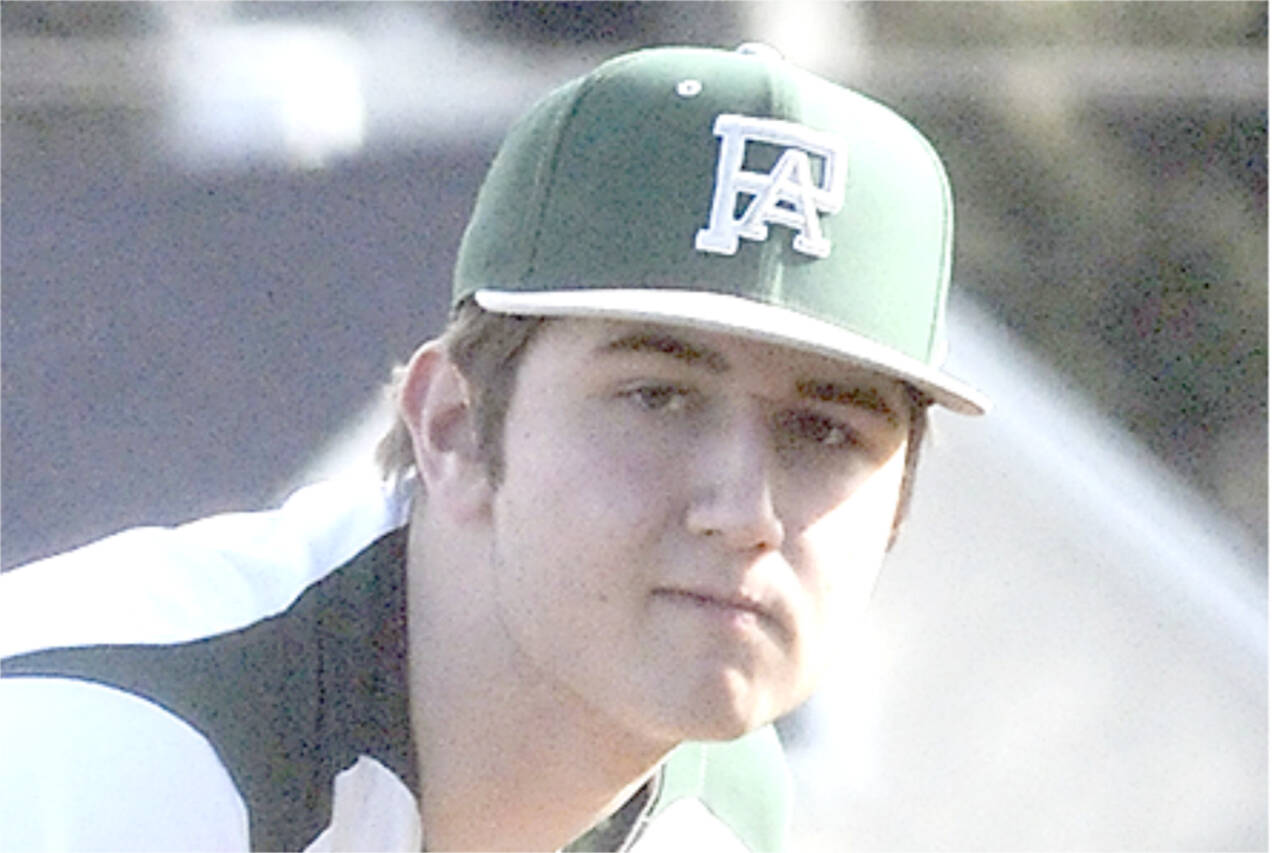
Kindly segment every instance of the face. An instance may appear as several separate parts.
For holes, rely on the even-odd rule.
[[[589,320],[563,320],[542,329],[521,364],[504,431],[506,471],[493,496],[491,580],[503,628],[525,666],[618,726],[656,743],[736,737],[795,708],[810,695],[829,657],[838,653],[835,626],[857,615],[874,583],[886,547],[901,484],[909,413],[906,395],[896,382],[822,357],[731,336],[661,326]]]

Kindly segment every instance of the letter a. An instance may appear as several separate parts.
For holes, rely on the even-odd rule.
[[[694,236],[697,250],[727,255],[736,254],[740,239],[765,240],[769,223],[791,228],[797,232],[791,246],[797,251],[822,259],[830,254],[832,244],[821,231],[818,213],[837,213],[843,205],[848,156],[841,138],[791,122],[726,114],[718,117],[712,130],[721,140],[715,186],[708,225]],[[743,169],[748,140],[768,143],[784,149],[768,174]],[[752,196],[740,219],[734,216],[739,194]],[[821,179],[815,186],[811,171],[811,158],[819,159]]]

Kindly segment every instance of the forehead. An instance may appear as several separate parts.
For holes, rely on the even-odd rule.
[[[543,356],[608,371],[611,365],[639,361],[676,364],[697,372],[771,382],[786,390],[807,389],[806,395],[838,402],[869,405],[871,400],[888,406],[893,413],[903,414],[909,406],[903,383],[887,374],[787,345],[767,342],[736,334],[659,323],[618,320],[565,318],[548,325],[541,337]]]

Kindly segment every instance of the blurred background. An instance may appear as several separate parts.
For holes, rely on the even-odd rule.
[[[769,42],[794,61],[894,106],[933,140],[949,168],[958,206],[952,365],[996,400],[996,412],[980,421],[938,416],[910,522],[889,562],[871,615],[852,627],[846,672],[784,726],[802,798],[796,840],[801,849],[1265,849],[1267,845],[1267,5],[1263,3],[177,3],[6,2],[0,5],[3,192],[0,556],[6,569],[136,523],[174,523],[215,511],[268,505],[298,483],[365,458],[384,422],[377,395],[389,367],[442,326],[455,246],[485,167],[511,120],[550,87],[625,49],[653,44]]]

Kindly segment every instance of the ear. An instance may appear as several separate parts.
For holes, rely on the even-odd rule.
[[[468,385],[448,356],[442,342],[434,339],[419,348],[409,363],[398,401],[399,413],[411,437],[418,474],[431,504],[459,520],[488,512],[492,491],[479,449]]]

